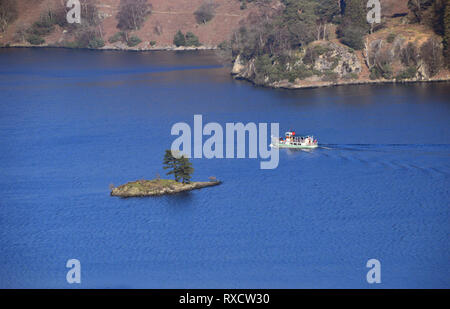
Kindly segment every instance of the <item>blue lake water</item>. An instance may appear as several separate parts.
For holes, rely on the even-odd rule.
[[[0,288],[378,288],[450,288],[450,193],[450,84],[374,85],[291,91],[257,88],[245,82],[233,80],[212,52],[106,52],[53,49],[0,49]],[[281,150],[279,167],[273,170],[260,170],[260,160],[250,159],[220,160],[194,159],[194,180],[202,181],[213,175],[224,181],[223,185],[189,193],[155,198],[122,199],[109,196],[109,185],[163,175],[162,158],[174,139],[170,134],[172,125],[181,121],[193,124],[193,114],[202,114],[204,122],[257,122],[279,122],[282,132],[294,127],[299,132],[315,135],[324,147],[310,152]],[[66,281],[66,261],[73,258],[81,260],[82,285],[69,285]],[[382,284],[368,285],[366,262],[372,257],[381,261]]]

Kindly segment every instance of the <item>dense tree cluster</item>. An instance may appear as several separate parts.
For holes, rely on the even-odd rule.
[[[198,38],[195,34],[191,32],[187,32],[186,35],[180,30],[175,34],[173,41],[174,45],[178,47],[182,46],[193,47],[197,47],[201,45]]]
[[[426,14],[425,14],[428,8],[433,5],[434,0],[409,0],[408,3],[408,7],[411,12],[413,17],[416,22],[422,22],[424,19]]]
[[[370,25],[367,21],[367,14],[366,1],[358,0],[345,0],[345,8],[343,9],[342,20],[338,28],[338,33],[341,38],[341,42],[357,50],[361,50],[364,46],[363,37],[368,33],[370,29]]]
[[[259,9],[255,12],[251,13],[244,24],[234,34],[231,44],[234,55],[239,54],[247,59],[260,55],[267,54],[276,55],[284,53],[289,50],[305,46],[315,40],[322,40],[327,38],[329,29],[327,27],[329,23],[335,22],[340,13],[339,2],[334,0],[282,0],[282,6],[271,6],[269,0],[258,2]]]
[[[440,35],[444,35],[444,23],[445,9],[448,4],[448,0],[408,0],[408,7],[410,10],[410,16],[411,22],[421,23],[426,25],[433,29],[436,33]]]
[[[246,22],[235,34],[233,40],[234,51],[247,57],[265,53],[275,54],[280,51],[304,46],[315,40],[327,40],[332,23],[337,26],[337,34],[341,42],[354,49],[359,50],[364,48],[364,35],[377,30],[386,24],[383,23],[372,25],[367,22],[367,0],[347,0],[343,1],[329,0],[281,0],[283,7],[270,6],[270,0],[256,0],[259,8],[258,12],[250,14]],[[437,34],[444,35],[445,29],[444,25],[445,9],[448,0],[409,0],[409,7],[411,11],[413,22],[419,22],[426,23],[435,30]]]

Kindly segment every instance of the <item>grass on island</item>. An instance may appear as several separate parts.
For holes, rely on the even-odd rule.
[[[126,186],[130,188],[135,188],[141,191],[153,190],[158,189],[168,188],[181,187],[186,185],[180,182],[176,182],[175,180],[163,179],[154,179],[152,180],[139,180],[132,182],[130,182],[124,185],[123,185],[119,187]],[[195,182],[191,182],[191,184],[193,183]]]

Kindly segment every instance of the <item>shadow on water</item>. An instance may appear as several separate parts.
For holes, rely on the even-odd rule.
[[[181,192],[179,193],[165,196],[164,199],[172,206],[186,207],[193,199],[193,197],[192,192]]]

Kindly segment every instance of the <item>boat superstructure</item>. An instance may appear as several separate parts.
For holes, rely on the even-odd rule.
[[[309,135],[305,136],[296,136],[295,131],[289,131],[285,133],[285,138],[273,137],[271,147],[280,148],[303,149],[313,149],[318,147],[318,141],[314,137]]]

